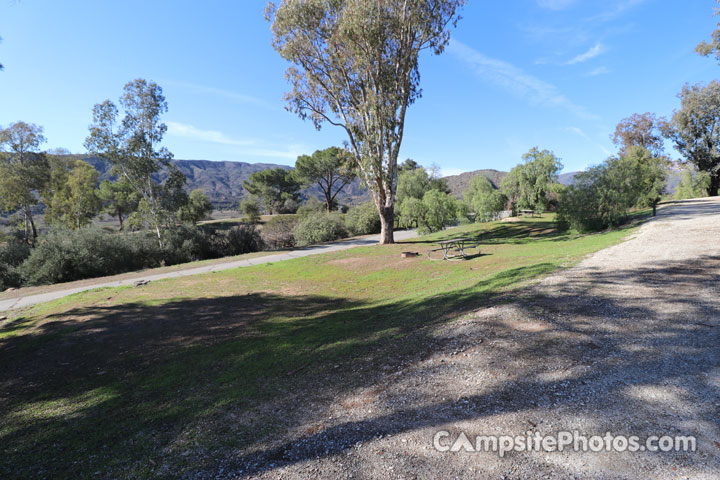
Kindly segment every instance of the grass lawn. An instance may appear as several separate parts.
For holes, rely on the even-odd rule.
[[[0,477],[81,478],[176,476],[225,464],[237,455],[253,451],[275,433],[286,433],[307,424],[312,409],[332,401],[339,395],[371,384],[374,371],[416,359],[433,347],[433,328],[500,300],[510,290],[557,269],[574,264],[588,254],[621,241],[633,228],[581,236],[558,233],[549,216],[516,221],[464,226],[397,245],[365,247],[259,266],[155,282],[139,288],[102,289],[78,294],[16,314],[0,331]],[[481,234],[481,254],[458,262],[431,261],[424,255],[438,239]],[[420,257],[401,258],[400,251],[420,251]]]

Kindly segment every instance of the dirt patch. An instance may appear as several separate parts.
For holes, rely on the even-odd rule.
[[[423,259],[424,252],[420,252],[420,256],[414,257],[402,258],[398,250],[398,255],[389,256],[359,257],[351,257],[332,260],[326,263],[329,265],[337,266],[345,269],[354,271],[371,272],[387,269],[398,269],[411,267],[415,263]]]

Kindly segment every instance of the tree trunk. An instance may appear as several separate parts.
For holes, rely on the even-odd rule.
[[[711,175],[711,180],[708,195],[712,197],[714,196],[718,196],[718,190],[720,187],[720,173],[715,173]]]
[[[327,211],[328,213],[332,212],[332,199],[330,190],[328,188],[328,191],[324,192],[325,194],[326,203]]]
[[[394,206],[389,207],[381,207],[380,212],[381,227],[381,231],[380,244],[394,244]]]
[[[25,242],[29,245],[35,246],[37,235],[37,230],[35,225],[29,205],[25,205]],[[30,241],[28,229],[32,232],[32,244]]]
[[[30,244],[29,239],[29,219],[27,214],[27,210],[25,208],[24,213],[24,239],[25,243],[29,245]]]
[[[124,227],[124,221],[122,213],[122,211],[118,208],[116,212],[117,212],[118,219],[120,224],[119,229],[119,231],[123,231]]]

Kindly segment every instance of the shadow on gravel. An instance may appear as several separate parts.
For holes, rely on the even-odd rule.
[[[93,306],[70,311],[39,327],[33,336],[0,338],[0,477],[40,477],[97,476],[148,477],[157,475],[223,478],[241,477],[312,459],[333,456],[378,437],[503,413],[539,408],[566,408],[592,412],[599,428],[614,421],[613,406],[636,410],[638,417],[663,416],[663,408],[634,400],[624,393],[628,385],[661,386],[672,382],[686,390],[684,401],[696,405],[695,418],[717,426],[719,410],[706,400],[720,397],[718,384],[697,381],[697,373],[720,368],[720,297],[696,294],[712,288],[717,294],[719,257],[706,257],[694,263],[659,264],[650,269],[597,273],[588,284],[566,282],[546,295],[531,289],[499,297],[494,293],[522,278],[548,273],[552,264],[511,270],[492,278],[492,288],[482,295],[470,288],[420,301],[371,305],[327,297],[285,296],[266,294],[175,301],[162,305]],[[308,431],[308,425],[342,395],[375,385],[385,374],[479,341],[496,365],[514,365],[518,374],[490,391],[444,402],[416,400],[385,415],[359,421],[345,421]],[[447,339],[434,334],[449,321],[492,304],[513,303],[521,320],[539,318],[548,326],[538,331],[520,330],[493,316],[476,320],[472,330]],[[675,305],[678,315],[669,315],[627,300],[621,304],[596,292],[602,285],[629,281],[658,288],[657,305]],[[549,365],[559,365],[575,373],[555,382],[543,376]],[[433,374],[453,375],[452,369],[447,365]]]
[[[384,367],[425,357],[437,347],[431,328],[482,303],[496,290],[553,270],[552,263],[504,271],[484,281],[489,293],[480,295],[470,288],[416,302],[401,302],[379,305],[321,296],[298,296],[261,293],[240,296],[174,300],[157,306],[150,303],[100,304],[70,310],[50,317],[28,335],[5,336],[6,329],[0,330],[0,454],[0,478],[91,476],[97,471],[103,476],[150,476],[162,458],[171,458],[172,473],[189,469],[190,459],[181,455],[189,449],[204,453],[191,464],[201,468],[214,469],[222,459],[207,452],[251,447],[269,434],[283,432],[305,422],[307,401],[324,402],[339,393],[370,385]]]
[[[637,417],[637,424],[627,426],[632,434],[656,435],[659,423],[670,425],[677,434],[687,434],[685,421],[672,412],[681,404],[670,405],[636,400],[626,393],[627,387],[660,388],[672,385],[685,391],[682,402],[693,407],[692,420],[720,427],[720,387],[715,376],[705,375],[720,368],[720,300],[718,296],[720,257],[709,256],[690,263],[665,263],[655,268],[619,271],[613,274],[599,273],[587,284],[573,284],[547,295],[537,294],[513,301],[521,318],[540,318],[551,326],[541,332],[531,333],[509,329],[493,320],[480,322],[473,334],[461,336],[452,348],[476,344],[476,339],[493,338],[507,340],[489,350],[495,363],[517,365],[518,361],[526,366],[517,377],[490,392],[438,403],[423,404],[396,410],[389,414],[365,420],[341,423],[313,434],[294,438],[273,448],[252,453],[237,459],[235,473],[246,476],[284,465],[341,454],[351,448],[378,438],[433,426],[439,426],[506,413],[541,408],[594,413],[598,433],[614,429],[618,407],[627,415]],[[663,295],[655,299],[658,303],[676,307],[677,315],[664,313],[628,302],[621,304],[590,291],[608,284],[627,283],[628,279],[640,285],[661,287]],[[556,381],[540,380],[550,364],[582,372]],[[647,462],[688,462],[685,454],[667,453],[663,459],[645,453]],[[702,432],[694,431],[712,452],[714,438],[702,438]],[[647,419],[658,419],[658,424],[648,426]],[[720,473],[717,467],[707,472]],[[700,291],[709,294],[700,299]]]

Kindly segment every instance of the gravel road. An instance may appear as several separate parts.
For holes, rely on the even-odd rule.
[[[249,454],[240,453],[233,476],[241,478],[446,478],[551,479],[560,478],[664,478],[720,479],[720,222],[720,202],[717,198],[679,202],[665,207],[626,242],[596,253],[575,267],[553,275],[536,284],[433,332],[438,347],[419,360],[387,367],[370,387],[349,389],[325,405],[307,409],[305,425]],[[577,431],[579,436],[637,436],[643,447],[648,436],[695,436],[698,447],[696,452],[639,452],[511,451],[501,457],[493,452],[437,452],[432,443],[437,431],[448,431],[439,444],[451,445],[463,431],[473,444],[477,435],[546,435]]]

